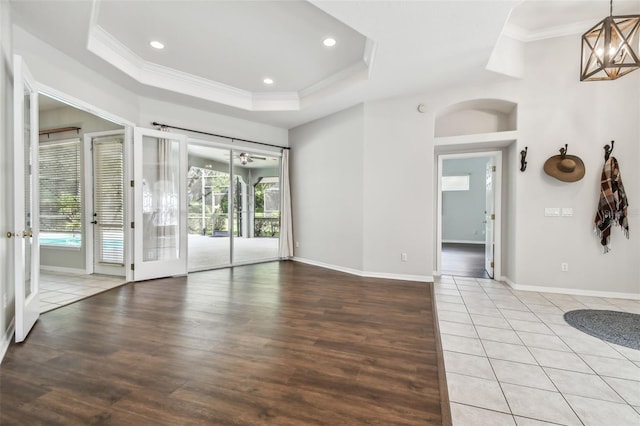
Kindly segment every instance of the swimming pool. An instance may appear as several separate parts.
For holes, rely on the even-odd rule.
[[[82,239],[81,234],[53,233],[40,233],[39,238],[40,245],[43,246],[64,247],[79,248],[81,247]]]

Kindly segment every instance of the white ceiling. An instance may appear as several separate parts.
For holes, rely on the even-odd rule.
[[[322,1],[206,1],[186,0],[128,1],[102,0],[95,9],[92,1],[34,0],[12,0],[14,22],[39,38],[117,83],[143,96],[283,127],[290,128],[364,101],[444,88],[462,84],[475,84],[509,78],[485,69],[494,46],[503,32],[523,42],[563,34],[579,34],[609,14],[609,3],[605,0],[524,0]],[[613,14],[640,14],[640,0],[616,0]],[[152,51],[147,44],[150,39],[160,39],[167,47],[163,52]],[[320,43],[325,35],[334,36],[339,43],[330,50]],[[181,84],[157,84],[163,75],[181,78]],[[268,75],[277,82],[271,87],[266,87],[261,80]],[[195,81],[206,89],[195,90],[188,84]]]

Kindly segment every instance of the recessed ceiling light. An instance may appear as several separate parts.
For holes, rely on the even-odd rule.
[[[323,40],[323,44],[327,47],[331,47],[335,46],[336,42],[337,41],[333,38],[329,37]]]
[[[164,44],[159,41],[155,40],[149,42],[150,46],[154,48],[160,50],[165,48]]]
[[[264,78],[263,82],[265,83],[263,84],[270,85],[274,84],[274,80],[270,78],[266,77],[268,78]]]

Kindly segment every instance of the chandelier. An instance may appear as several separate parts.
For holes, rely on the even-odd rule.
[[[610,0],[610,15],[602,20],[592,28],[582,35],[582,52],[580,81],[614,80],[640,67],[640,15],[612,16],[612,0]]]

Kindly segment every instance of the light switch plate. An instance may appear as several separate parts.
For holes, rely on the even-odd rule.
[[[556,217],[560,216],[561,212],[561,209],[559,208],[545,208],[545,216],[550,217]]]
[[[561,214],[566,217],[571,216],[573,216],[573,208],[562,208]]]

